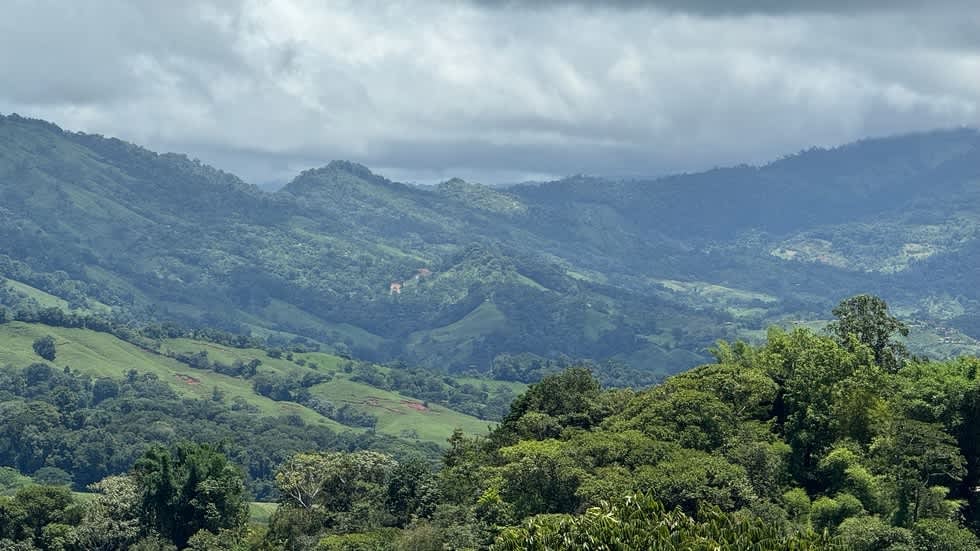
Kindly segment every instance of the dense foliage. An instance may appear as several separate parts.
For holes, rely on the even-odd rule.
[[[319,536],[322,549],[357,540],[366,549],[403,548],[592,549],[846,549],[850,550],[977,549],[980,503],[974,489],[980,476],[977,430],[980,398],[980,359],[966,358],[941,363],[876,355],[876,348],[887,350],[901,332],[886,308],[859,308],[857,319],[848,306],[878,303],[876,297],[856,297],[841,304],[835,334],[826,337],[805,329],[770,331],[765,345],[718,344],[717,360],[644,391],[603,390],[587,369],[573,368],[545,377],[514,402],[503,422],[486,439],[454,435],[437,474],[421,471],[414,486],[413,523],[396,517],[383,496],[397,464],[355,455],[298,456],[283,466],[276,480],[285,495],[269,536],[287,548],[308,548]],[[331,483],[304,472],[356,481],[353,475],[330,474],[352,468],[372,481],[354,484],[369,493],[344,490],[354,501],[331,503]],[[868,332],[839,330],[859,318]],[[353,512],[360,522],[338,521]],[[355,467],[368,458],[372,467]]]
[[[265,528],[245,529],[245,474],[233,465],[259,451],[230,440],[230,462],[216,448],[183,443],[140,450],[120,472],[90,486],[97,496],[82,503],[63,486],[34,486],[12,470],[0,470],[0,524],[0,544],[43,549],[117,548],[125,544],[203,549],[580,549],[686,549],[975,550],[980,544],[980,443],[980,359],[966,357],[941,363],[875,352],[895,349],[903,329],[875,296],[858,296],[841,303],[831,334],[771,329],[765,344],[719,343],[714,351],[717,360],[642,391],[604,389],[586,367],[572,367],[543,378],[515,400],[500,425],[485,437],[454,433],[437,469],[424,458],[371,451],[308,451],[318,443],[278,456],[273,482],[279,506]],[[91,482],[96,476],[57,459],[90,459],[95,449],[44,448],[44,426],[57,426],[61,417],[83,421],[103,404],[138,405],[141,389],[154,387],[153,379],[135,375],[128,381],[86,387],[82,378],[39,365],[11,374],[3,385],[22,389],[0,443],[9,441],[12,465],[46,483]],[[129,425],[125,431],[105,431],[112,439],[139,429]],[[215,441],[207,435],[190,432],[187,437]],[[70,443],[74,435],[64,431],[56,436]],[[59,410],[57,404],[74,402],[78,407]]]
[[[235,463],[246,469],[251,493],[260,499],[272,497],[274,491],[272,481],[276,466],[293,453],[314,447],[320,449],[380,449],[402,454],[407,445],[376,434],[338,433],[323,426],[308,424],[296,416],[271,417],[258,414],[246,403],[217,396],[210,400],[182,399],[165,383],[152,374],[129,373],[125,379],[95,378],[66,369],[62,372],[40,362],[22,369],[0,369],[0,464],[16,467],[20,472],[35,475],[47,468],[70,474],[66,481],[81,489],[107,476],[126,472],[140,455],[153,444],[173,445],[182,440],[227,443],[227,452]],[[435,454],[435,449],[415,444],[416,452]]]
[[[155,447],[140,458],[131,474],[108,477],[88,487],[92,493],[89,499],[80,502],[65,486],[25,485],[9,497],[0,495],[0,548],[22,551],[79,551],[133,549],[164,551],[188,548],[202,550],[228,548],[245,537],[248,510],[242,473],[219,452],[211,447],[183,443],[172,451]]]

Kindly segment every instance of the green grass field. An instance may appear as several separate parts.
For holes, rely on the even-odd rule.
[[[26,366],[32,363],[48,363],[59,368],[69,366],[74,370],[97,377],[121,378],[130,370],[155,374],[181,395],[196,398],[209,398],[215,388],[225,393],[226,399],[241,397],[265,415],[299,414],[305,422],[327,425],[336,430],[348,430],[345,426],[328,419],[305,407],[289,402],[277,402],[254,393],[249,381],[208,371],[193,369],[175,360],[140,348],[108,334],[81,329],[69,329],[17,322],[0,325],[0,366]],[[50,334],[56,340],[57,354],[54,362],[46,362],[34,353],[32,347],[33,340]]]
[[[69,310],[69,305],[67,301],[26,284],[15,280],[7,279],[0,281],[0,285],[4,285],[14,291],[22,294],[36,301],[40,306],[45,308],[56,307],[65,310]]]
[[[0,286],[5,286],[14,291],[22,294],[33,300],[40,306],[44,308],[49,308],[53,307],[68,311],[72,310],[66,300],[16,280],[0,278]],[[90,301],[91,309],[99,312],[106,313],[111,310],[107,305],[94,301]],[[88,311],[86,308],[81,311]]]
[[[194,352],[206,350],[210,359],[230,364],[237,360],[246,361],[257,357],[262,363],[259,370],[300,377],[311,370],[332,375],[332,379],[311,388],[312,395],[331,401],[337,408],[348,405],[357,410],[378,417],[377,432],[407,439],[435,442],[441,445],[456,427],[472,434],[486,433],[489,422],[434,404],[425,404],[420,400],[405,395],[376,388],[351,380],[351,375],[340,369],[344,359],[332,355],[321,353],[294,354],[292,361],[282,358],[270,358],[260,349],[239,349],[212,343],[204,343],[187,339],[172,339],[165,342],[162,348],[177,352]],[[306,365],[299,365],[296,361],[303,361]]]
[[[122,378],[130,370],[155,374],[183,396],[198,398],[210,398],[215,388],[222,392],[227,400],[240,397],[266,415],[298,414],[306,423],[325,425],[337,431],[361,431],[365,429],[345,426],[296,403],[275,401],[255,393],[249,380],[191,368],[163,354],[128,343],[109,334],[80,329],[69,329],[17,322],[0,325],[0,366],[24,367],[33,363],[48,363],[58,368],[69,366],[74,370],[97,377]],[[329,374],[332,379],[311,388],[313,395],[329,400],[338,408],[346,405],[377,417],[376,432],[415,441],[434,442],[442,446],[454,429],[459,428],[470,434],[484,434],[491,423],[436,404],[426,404],[415,398],[353,381],[341,367],[347,360],[325,353],[294,354],[293,359],[269,357],[262,349],[242,349],[188,339],[170,339],[161,343],[160,352],[167,353],[207,351],[209,360],[230,364],[236,361],[262,360],[258,371],[298,378],[312,371]],[[56,340],[57,356],[53,362],[46,362],[34,353],[32,346],[34,340],[49,334]],[[520,385],[473,379],[472,384],[505,385],[519,392],[524,387]]]
[[[250,523],[264,525],[268,523],[272,515],[278,507],[278,503],[268,502],[251,502],[249,507],[250,519]]]

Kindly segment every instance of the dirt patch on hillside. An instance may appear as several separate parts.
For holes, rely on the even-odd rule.
[[[422,403],[406,400],[395,403],[389,400],[371,397],[361,400],[344,400],[343,402],[348,404],[366,406],[373,408],[383,409],[389,412],[399,414],[406,414],[405,408],[420,412],[428,412],[432,411]]]
[[[193,385],[197,385],[201,384],[201,381],[195,377],[187,375],[181,374],[175,374],[174,376],[180,381],[186,384]]]

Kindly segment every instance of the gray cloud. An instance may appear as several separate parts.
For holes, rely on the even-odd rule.
[[[155,148],[188,152],[257,183],[286,180],[298,170],[336,158],[352,158],[402,179],[428,181],[458,174],[485,181],[507,181],[580,172],[632,176],[764,160],[813,145],[831,145],[871,135],[980,123],[980,13],[953,0],[926,9],[924,2],[841,2],[695,1],[618,2],[599,9],[576,2],[472,2],[318,2],[311,0],[156,4],[105,1],[97,3],[12,3],[0,21],[0,111],[48,118],[68,128],[113,135]]]
[[[547,9],[572,6],[597,10],[633,10],[654,9],[703,15],[719,15],[723,16],[761,14],[845,14],[904,11],[934,11],[938,9],[962,9],[974,6],[972,0],[472,0],[476,4],[492,8]]]

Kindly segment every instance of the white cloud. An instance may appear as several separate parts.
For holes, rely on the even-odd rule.
[[[597,173],[639,175],[747,161],[756,162],[816,144],[829,145],[875,134],[980,123],[980,41],[968,30],[980,24],[980,15],[964,9],[884,10],[843,11],[832,9],[768,9],[765,2],[720,11],[703,1],[695,13],[685,13],[669,2],[600,10],[555,2],[529,9],[517,3],[329,2],[275,0],[268,2],[167,3],[166,8],[130,3],[13,3],[0,23],[0,109],[50,119],[71,129],[114,135],[156,148],[185,151],[253,180],[282,179],[295,168],[347,157],[410,179],[424,180],[456,172],[490,181],[535,174]]]

